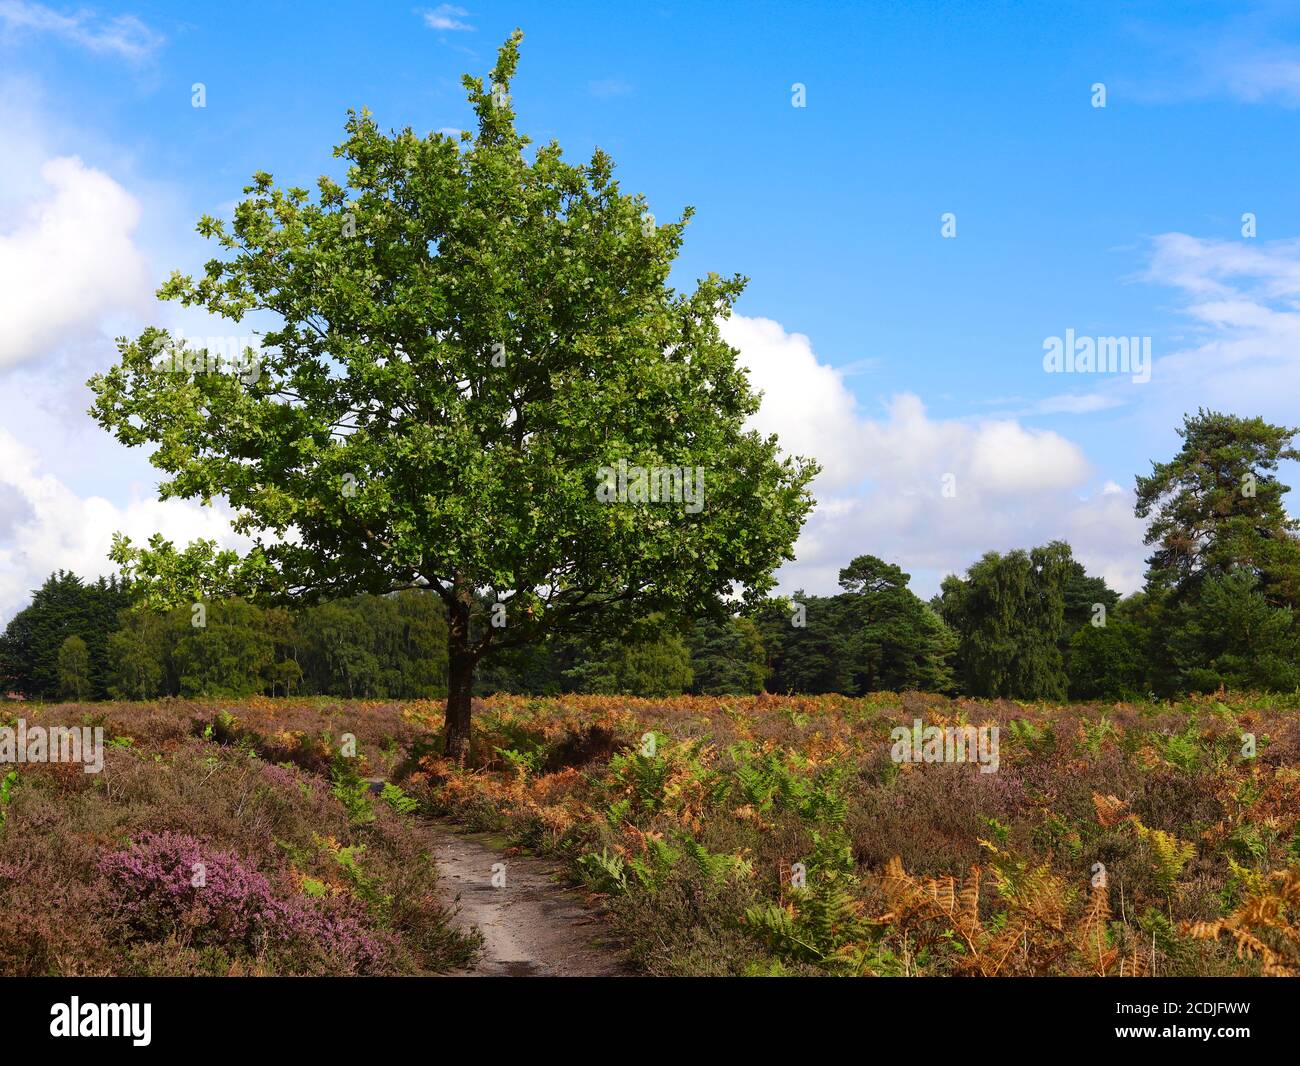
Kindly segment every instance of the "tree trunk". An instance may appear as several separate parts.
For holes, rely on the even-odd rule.
[[[470,752],[471,730],[471,702],[475,661],[470,646],[470,591],[457,582],[449,612],[448,659],[448,695],[445,716],[445,756],[463,766]]]

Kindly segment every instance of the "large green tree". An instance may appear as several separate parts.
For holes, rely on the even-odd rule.
[[[1277,472],[1280,461],[1300,459],[1292,440],[1300,429],[1272,425],[1259,418],[1243,418],[1202,409],[1194,416],[1186,416],[1178,432],[1184,444],[1171,461],[1152,464],[1152,474],[1136,478],[1136,514],[1151,520],[1144,540],[1155,549],[1148,561],[1148,590],[1156,594],[1169,593],[1177,602],[1196,597],[1203,582],[1243,567],[1258,576],[1260,590],[1272,605],[1300,608],[1300,542],[1296,535],[1300,522],[1289,517],[1281,500],[1290,487],[1278,481]]]
[[[1064,646],[1069,631],[1066,615],[1067,589],[1078,574],[1069,545],[1058,540],[1045,546],[1005,553],[989,552],[969,568],[965,578],[950,575],[942,584],[942,610],[945,621],[959,634],[958,661],[964,691],[979,696],[1063,700],[1067,694],[1068,680],[1065,668]]]
[[[697,621],[687,637],[694,679],[690,690],[695,693],[711,695],[757,694],[763,690],[766,674],[766,659],[764,646],[758,628],[750,618],[735,616],[720,620],[704,619]]]
[[[591,656],[567,672],[568,681],[580,692],[634,695],[644,697],[662,697],[680,695],[693,681],[690,653],[681,635],[671,631],[653,631],[642,635],[632,635],[631,639],[602,641],[593,648]]]
[[[1195,603],[1183,602],[1170,612],[1167,641],[1175,673],[1176,688],[1181,691],[1214,691],[1221,686],[1238,689],[1294,691],[1300,687],[1300,636],[1291,607],[1270,605],[1256,574],[1242,566],[1223,576],[1213,575],[1205,580]]]
[[[667,284],[690,215],[658,225],[642,197],[622,192],[605,152],[571,166],[553,141],[534,150],[517,130],[510,92],[521,36],[517,31],[500,51],[490,79],[464,78],[478,131],[459,136],[383,133],[367,113],[352,114],[336,155],[348,161],[343,182],[322,176],[316,195],[257,173],[229,224],[205,216],[198,229],[222,250],[198,279],[174,275],[159,294],[228,318],[266,317],[258,374],[204,373],[204,361],[169,354],[170,337],[156,328],[119,343],[120,362],[92,380],[94,417],[127,446],[152,446],[163,497],[227,498],[254,547],[243,556],[201,541],[181,550],[157,536],[143,549],[119,538],[113,556],[161,602],[237,594],[284,600],[428,586],[443,600],[449,617],[446,753],[461,761],[469,752],[472,684],[478,663],[506,648],[597,625],[610,634],[654,612],[674,618],[701,614],[735,589],[753,601],[768,591],[809,510],[814,463],[780,455],[777,441],[743,428],[759,402],[719,329],[745,282],[711,274],[686,293]],[[631,469],[703,472],[704,497],[647,503],[637,481],[611,498],[606,473],[622,461]],[[474,616],[478,595],[505,610],[489,619]]]
[[[841,610],[840,628],[845,632],[847,658],[853,693],[860,694],[880,690],[904,691],[909,690],[950,691],[954,683],[952,663],[957,643],[956,637],[933,610],[909,590],[910,574],[872,555],[861,555],[840,571],[839,583],[845,592],[836,598]]]

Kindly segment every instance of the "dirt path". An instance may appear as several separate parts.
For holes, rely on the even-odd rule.
[[[485,834],[459,834],[448,823],[434,822],[430,827],[435,843],[435,858],[447,901],[459,907],[452,922],[461,928],[476,927],[484,936],[484,954],[471,975],[490,976],[616,976],[628,973],[618,949],[606,941],[607,930],[599,918],[585,907],[577,894],[556,881],[556,867],[540,859],[523,856],[505,856]]]

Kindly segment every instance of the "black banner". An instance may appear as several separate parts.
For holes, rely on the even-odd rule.
[[[1128,1045],[1200,1050],[1210,1058],[1250,1050],[1294,1048],[1297,983],[1284,979],[856,979],[499,979],[485,978],[353,979],[46,978],[0,981],[9,1022],[5,1045],[92,1053],[111,1043],[127,1054],[258,1051],[372,1052],[390,1040],[415,1040],[423,1046],[483,1041],[483,1050],[551,1047],[558,1033],[569,1032],[588,1048],[593,1037],[618,1039],[689,1027],[706,1043],[773,1039],[794,1048],[839,1033],[920,1047],[933,1039],[936,1052],[957,1047],[1036,1050]]]

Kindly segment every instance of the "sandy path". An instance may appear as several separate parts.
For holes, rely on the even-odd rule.
[[[460,928],[476,927],[484,936],[484,954],[470,974],[485,976],[615,976],[628,973],[617,948],[606,941],[607,931],[601,920],[584,906],[578,894],[556,882],[556,866],[528,856],[506,856],[482,834],[461,834],[442,821],[430,823],[441,886],[448,901],[459,909],[452,922]],[[494,887],[494,864],[504,863],[504,886]]]

